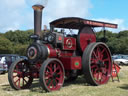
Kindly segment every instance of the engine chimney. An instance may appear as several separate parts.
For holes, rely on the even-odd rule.
[[[39,5],[33,5],[32,7],[34,10],[34,34],[39,36],[39,38],[41,34],[41,30],[42,20],[42,11],[44,7],[45,6]]]

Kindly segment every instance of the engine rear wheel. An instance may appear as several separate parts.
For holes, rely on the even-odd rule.
[[[39,80],[40,78],[40,84],[43,89],[48,92],[52,91],[56,91],[60,89],[62,86],[64,82],[64,77],[65,73],[64,68],[61,62],[57,59],[47,59],[42,65],[40,71]]]
[[[106,44],[100,42],[98,43],[92,43],[89,45],[88,46],[85,50],[83,54],[82,61],[83,72],[85,76],[87,83],[91,84],[92,85],[101,85],[107,83],[111,75],[112,67],[112,63],[111,54]]]
[[[11,86],[13,88],[17,90],[22,89],[26,89],[30,87],[33,81],[33,79],[32,74],[30,70],[28,61],[26,60],[18,59],[20,60],[18,60],[11,64],[11,65],[8,72],[8,79]]]

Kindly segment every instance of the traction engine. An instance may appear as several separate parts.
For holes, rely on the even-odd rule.
[[[79,75],[85,75],[86,82],[91,85],[99,85],[106,84],[111,76],[112,67],[112,63],[111,54],[109,49],[105,43],[101,42],[96,42],[96,36],[93,29],[95,27],[102,27],[117,28],[117,25],[115,24],[108,23],[90,20],[75,17],[61,18],[51,22],[50,25],[50,32],[44,32],[42,37],[41,32],[42,10],[44,7],[41,5],[35,5],[33,6],[34,12],[34,35],[29,36],[34,40],[30,45],[27,50],[27,54],[28,60],[25,60],[21,59],[14,62],[10,67],[8,75],[9,82],[12,88],[16,89],[16,90],[29,88],[30,87],[32,83],[34,78],[39,78],[39,82],[43,89],[49,92],[59,90],[62,86],[65,80],[66,81],[71,81],[76,80]],[[64,29],[73,29],[78,30],[78,34],[65,34],[69,32],[64,32]],[[55,28],[63,29],[59,32],[56,32]]]

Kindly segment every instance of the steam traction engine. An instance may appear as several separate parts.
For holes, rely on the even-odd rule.
[[[101,42],[96,42],[96,36],[93,30],[94,27],[102,27],[117,28],[117,25],[108,23],[89,20],[74,17],[68,18],[62,18],[54,21],[50,23],[50,32],[45,32],[42,37],[40,33],[41,31],[42,12],[43,6],[39,5],[35,5],[33,6],[34,12],[34,33],[35,34],[30,37],[35,41],[28,47],[27,52],[28,60],[24,60],[22,59],[18,60],[12,64],[9,70],[8,77],[11,87],[17,90],[21,89],[25,89],[30,87],[32,83],[34,78],[39,78],[40,85],[47,91],[53,91],[58,90],[62,87],[65,78],[68,80],[74,80],[76,79],[78,75],[80,75],[84,74],[85,76],[86,82],[91,85],[101,85],[107,83],[111,75],[112,65],[111,54],[106,44],[105,44]],[[69,34],[71,35],[66,35],[63,29],[61,32],[54,32],[55,27],[56,28],[69,29],[75,29],[79,30],[78,34],[77,35]]]

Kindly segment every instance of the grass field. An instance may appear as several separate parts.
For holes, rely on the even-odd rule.
[[[128,66],[125,66],[121,67],[121,70],[119,74],[120,78],[120,82],[114,81],[116,82],[112,82],[111,78],[108,83],[108,84],[100,86],[90,86],[87,84],[85,82],[84,78],[79,77],[75,82],[71,82],[70,84],[68,83],[64,84],[64,86],[60,89],[62,90],[54,92],[48,93],[47,93],[41,89],[41,88],[38,83],[38,80],[35,80],[33,84],[30,89],[25,90],[21,90],[17,91],[11,88],[8,82],[8,80],[7,75],[9,74],[1,75],[0,76],[0,96],[128,96]]]

